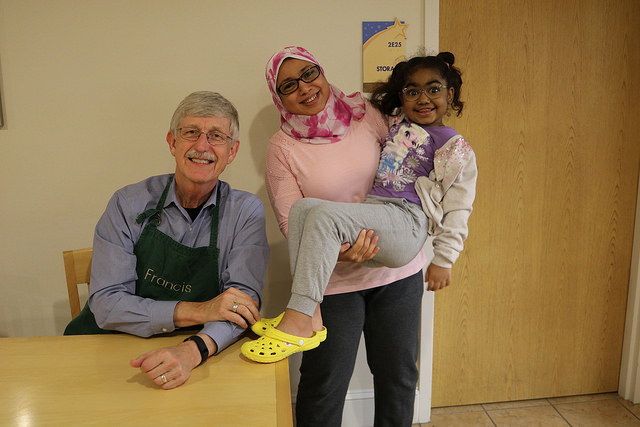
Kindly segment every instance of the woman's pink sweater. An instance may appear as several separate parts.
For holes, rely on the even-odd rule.
[[[307,197],[346,202],[363,202],[371,188],[379,163],[381,144],[388,131],[388,126],[382,114],[369,104],[365,115],[361,121],[352,120],[348,132],[341,141],[329,144],[313,144],[301,142],[290,137],[280,130],[270,139],[266,156],[266,181],[268,194],[281,230],[287,237],[289,209],[298,198]],[[332,275],[325,294],[329,295],[356,291],[385,285],[409,276],[420,270],[426,263],[426,255],[421,251],[410,263],[400,268],[370,268],[349,262],[338,262]]]

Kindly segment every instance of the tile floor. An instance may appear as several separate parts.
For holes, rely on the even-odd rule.
[[[595,426],[599,427],[618,426],[640,426],[640,404],[636,405],[622,399],[616,393],[600,394],[499,403],[485,404],[432,409],[431,423],[417,424],[412,427],[444,427],[453,426],[458,427],[531,426],[558,427],[575,426]]]

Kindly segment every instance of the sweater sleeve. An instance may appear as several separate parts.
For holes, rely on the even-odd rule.
[[[468,235],[468,220],[472,211],[472,205],[475,198],[477,175],[477,168],[474,152],[470,150],[465,154],[467,158],[464,166],[444,195],[441,203],[443,214],[441,226],[435,228],[433,246],[435,255],[432,263],[442,267],[451,268],[459,256],[464,246],[464,242]]]
[[[269,198],[281,231],[286,238],[288,234],[288,219],[289,211],[294,202],[303,197],[303,195],[298,184],[288,159],[288,149],[284,142],[280,141],[277,133],[272,138],[267,149],[266,156],[266,186]]]
[[[429,234],[433,236],[434,259],[431,261],[436,265],[450,269],[463,249],[463,244],[468,235],[468,220],[472,211],[472,205],[475,198],[477,175],[477,169],[475,155],[473,151],[463,138],[458,135],[450,139],[441,149],[436,152],[434,168],[429,177],[421,176],[416,181],[415,189],[421,201],[422,206],[429,219]]]

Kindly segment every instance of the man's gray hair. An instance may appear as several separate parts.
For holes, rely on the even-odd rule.
[[[170,130],[175,134],[175,130],[179,127],[181,120],[188,116],[197,117],[223,117],[230,120],[230,132],[234,142],[238,140],[239,136],[239,124],[238,113],[233,104],[217,92],[203,91],[198,91],[190,94],[179,104],[174,113],[170,125]]]

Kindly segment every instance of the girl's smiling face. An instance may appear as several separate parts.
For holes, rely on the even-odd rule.
[[[446,81],[437,70],[429,68],[418,68],[409,74],[402,91],[401,96],[404,114],[412,121],[418,124],[428,126],[444,126],[442,121],[448,109],[448,106],[453,98],[453,88],[448,88]],[[418,92],[417,99],[408,100],[414,92]]]

